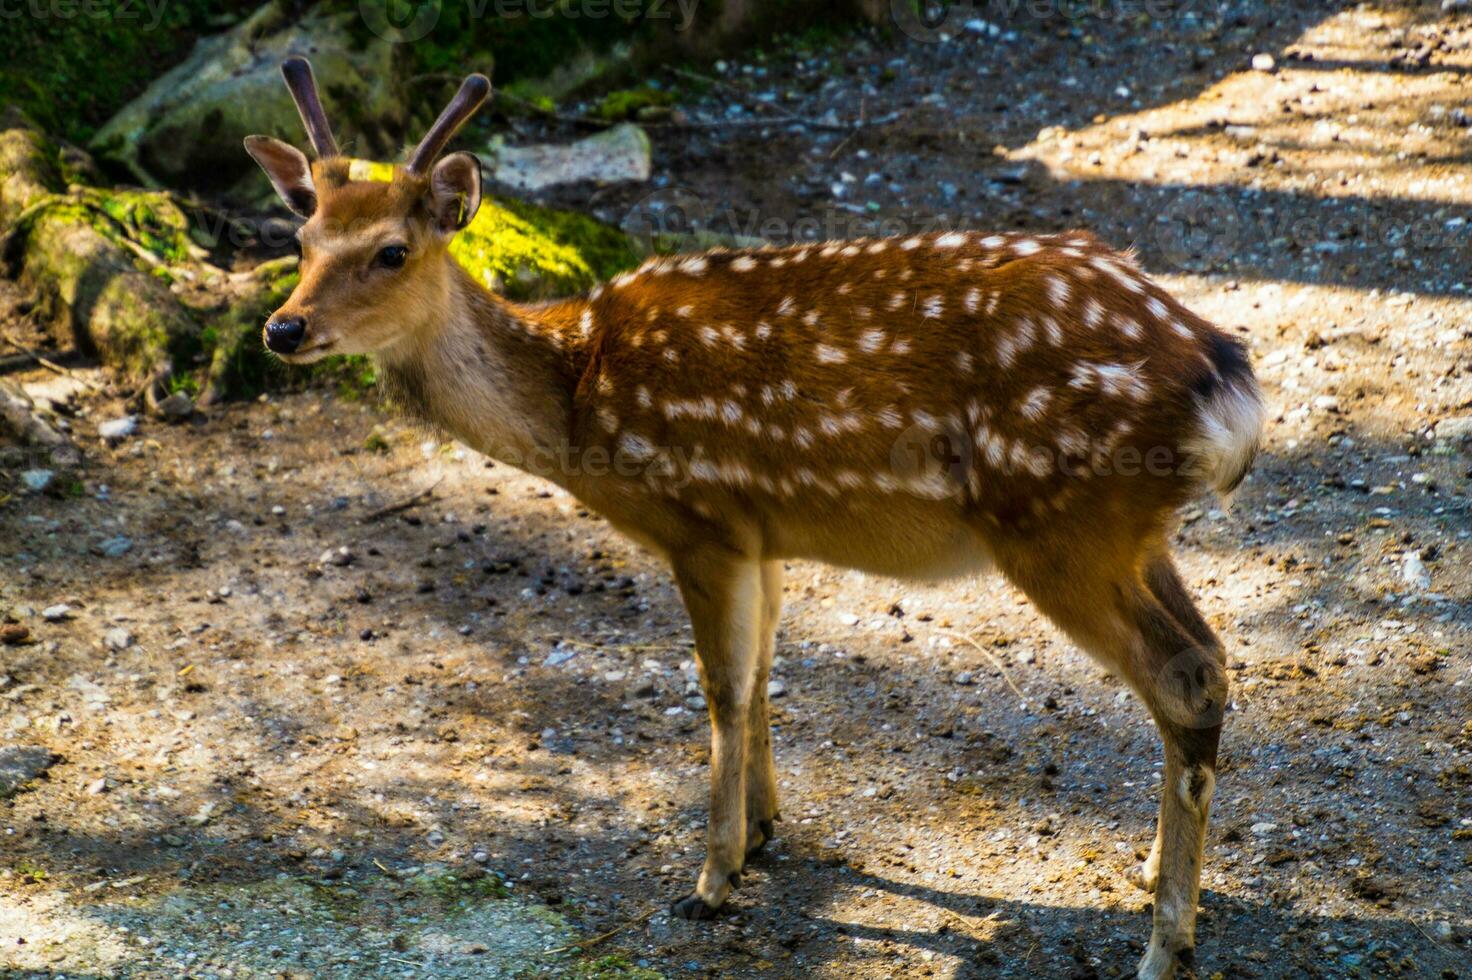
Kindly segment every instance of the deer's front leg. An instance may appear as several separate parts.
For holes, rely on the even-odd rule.
[[[675,575],[692,622],[702,679],[712,726],[710,807],[706,859],[694,892],[674,904],[673,912],[686,919],[709,919],[726,900],[743,867],[747,843],[747,803],[746,782],[748,727],[758,667],[762,602],[761,564],[724,550],[704,549],[675,561]]]
[[[746,786],[747,841],[745,851],[748,858],[760,851],[775,835],[774,821],[779,819],[776,779],[772,747],[767,684],[775,652],[776,632],[780,618],[783,569],[780,561],[768,561],[761,564],[762,595],[758,655],[747,734]]]

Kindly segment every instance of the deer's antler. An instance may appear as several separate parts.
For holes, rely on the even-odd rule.
[[[311,143],[319,158],[324,159],[339,156],[339,150],[321,104],[310,64],[304,57],[292,57],[283,62],[281,70],[308,134]]]
[[[477,72],[466,77],[456,94],[414,150],[406,166],[407,172],[422,175],[426,172],[456,133],[476,112],[490,93],[491,87],[489,79]]]

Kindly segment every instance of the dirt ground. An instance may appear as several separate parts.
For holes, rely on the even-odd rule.
[[[40,494],[26,492],[10,466],[0,516],[0,609],[27,641],[0,648],[0,745],[50,750],[49,771],[0,806],[0,973],[18,976],[499,976],[534,975],[1072,977],[1131,975],[1149,932],[1149,899],[1123,877],[1150,844],[1162,762],[1141,706],[998,579],[919,587],[801,563],[790,566],[773,704],[784,822],[718,922],[685,923],[665,910],[691,886],[701,855],[708,737],[686,620],[664,569],[563,493],[388,417],[370,400],[320,389],[228,405],[175,426],[144,418],[136,434],[108,444],[96,426],[123,413],[116,392],[83,390],[70,411],[86,465]],[[657,175],[652,185],[558,194],[617,221],[677,202],[716,226],[783,239],[811,225],[832,236],[939,226],[1050,230],[1080,225],[1139,251],[1144,265],[1195,309],[1245,337],[1273,406],[1264,455],[1228,511],[1208,499],[1184,513],[1177,546],[1185,575],[1228,647],[1234,690],[1208,843],[1198,953],[1202,977],[1465,977],[1472,973],[1472,498],[1472,449],[1451,420],[1472,414],[1470,267],[1472,16],[1431,4],[1186,5],[1157,20],[956,24],[953,40],[835,38],[716,67],[721,83],[679,107],[692,120],[741,120],[740,125],[654,129]],[[777,116],[833,119],[893,119],[861,131],[816,130]]]

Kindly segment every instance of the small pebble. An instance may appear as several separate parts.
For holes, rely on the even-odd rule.
[[[44,620],[51,622],[58,622],[70,618],[73,609],[68,605],[63,603],[46,607],[42,611],[42,616]]]

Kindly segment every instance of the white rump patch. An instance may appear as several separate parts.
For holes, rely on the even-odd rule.
[[[1197,411],[1197,430],[1181,446],[1182,451],[1191,457],[1198,473],[1210,487],[1222,494],[1228,494],[1242,478],[1257,453],[1266,412],[1260,389],[1252,379],[1244,378],[1218,390]]]

